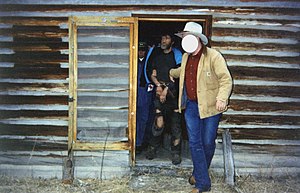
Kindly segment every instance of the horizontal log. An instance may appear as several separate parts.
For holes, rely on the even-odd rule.
[[[213,2],[208,2],[204,0],[198,0],[197,2],[188,0],[190,1],[177,0],[176,2],[172,1],[167,1],[163,2],[156,0],[152,1],[154,2],[148,3],[144,3],[140,2],[135,4],[137,7],[142,5],[147,6],[151,5],[168,6],[172,6],[185,5],[190,8],[192,6],[198,6],[200,5],[206,7],[208,6],[215,7],[223,6],[228,7],[236,7],[240,8],[241,7],[245,8],[256,7],[260,7],[264,8],[264,7],[276,9],[277,7],[292,8],[298,7],[299,3],[298,3],[293,0],[283,1],[285,2],[279,1],[272,1],[272,4],[268,1],[237,1],[233,0],[221,1],[217,5]],[[127,1],[120,3],[120,1],[110,1],[106,0],[100,2],[96,0],[91,0],[87,2],[74,2],[71,4],[67,0],[61,1],[58,3],[53,0],[46,1],[41,4],[41,2],[37,2],[33,0],[27,0],[29,1],[21,2],[17,1],[13,2],[4,2],[1,4],[8,5],[12,4],[23,5],[54,5],[52,4],[59,5],[66,5],[70,6],[81,5],[89,6],[93,5],[104,6],[131,6],[133,2],[127,2]]]
[[[76,137],[78,141],[97,142],[102,141],[113,140],[116,138],[126,138],[127,136],[127,130],[124,126],[124,128],[115,127],[103,128],[88,128],[84,127],[82,130],[82,128],[78,128],[77,131],[77,135]]]
[[[86,49],[93,49],[91,50],[98,49],[117,49],[128,49],[129,51],[129,42],[103,42],[99,43],[93,42],[80,42],[79,45],[80,45],[79,49],[85,50]]]
[[[113,77],[124,78],[129,76],[129,69],[123,68],[103,68],[99,67],[101,68],[90,68],[82,69],[82,68],[78,70],[78,79],[85,78],[96,78],[96,77],[100,79],[104,78]]]
[[[63,62],[68,62],[68,55],[63,55],[58,52],[53,53],[43,52],[45,53],[37,52],[23,52],[21,53],[17,53],[9,55],[0,55],[0,62],[14,62],[15,64],[15,66],[20,65],[20,66],[28,64],[59,64]]]
[[[263,130],[265,129],[282,130],[295,130],[300,129],[300,126],[298,125],[289,125],[277,124],[279,125],[271,124],[236,124],[224,123],[220,123],[219,128],[220,129],[240,129],[244,130],[251,129]],[[294,143],[293,141],[292,143]]]
[[[100,62],[100,61],[95,60],[93,61],[79,61],[77,62],[79,71],[82,67],[83,69],[86,68],[124,68],[128,69],[128,62],[120,63],[116,63],[116,61],[104,61]],[[68,68],[69,64],[67,63],[61,63],[61,67],[64,68]]]
[[[233,144],[234,149],[234,153],[243,155],[246,151],[247,152],[254,154],[259,153],[272,156],[274,155],[283,156],[293,155],[296,156],[300,156],[300,149],[298,145],[271,145],[249,144]],[[221,144],[221,139],[220,142]]]
[[[281,103],[296,102],[300,102],[300,99],[298,97],[294,98],[288,96],[286,97],[274,97],[267,95],[260,95],[248,94],[250,95],[233,94],[230,98],[233,100],[244,100],[248,101],[263,102],[274,102]]]
[[[255,140],[239,139],[234,139],[233,138],[232,143],[237,144],[247,144],[264,145],[284,145],[297,146],[299,145],[299,141],[297,140],[271,140],[267,139],[259,140],[258,139],[254,141]]]
[[[127,120],[128,116],[128,110],[106,110],[80,109],[79,107],[77,114],[78,114],[77,116],[83,119],[94,118],[99,118],[104,121],[112,120],[117,122]]]
[[[241,124],[249,124],[249,125],[253,124],[258,125],[262,124],[275,125],[299,125],[300,127],[300,115],[298,116],[286,116],[264,115],[266,116],[262,115],[230,115],[224,114],[223,117],[224,123],[228,123],[240,125]]]
[[[6,111],[0,110],[0,119],[19,118],[57,118],[66,119],[68,116],[68,111],[59,111],[55,110],[51,111],[50,110],[46,111],[32,110],[19,110],[15,111],[11,110],[4,110]]]
[[[269,86],[288,87],[299,87],[300,85],[298,81],[286,82],[278,81],[260,80],[241,80],[235,79],[234,81],[234,85],[252,86]]]
[[[42,27],[36,26],[13,26],[13,28],[8,28],[0,29],[0,35],[5,36],[10,36],[14,38],[56,38],[67,37],[68,35],[68,30],[66,29],[61,29],[57,26],[40,26]]]
[[[291,81],[300,80],[300,71],[295,69],[279,69],[263,68],[255,67],[251,68],[245,67],[235,66],[230,66],[229,69],[232,74],[234,79],[253,79],[268,80],[285,81],[283,82]]]
[[[7,17],[4,16],[0,17],[0,23],[17,25],[28,26],[58,26],[63,23],[67,23],[68,22],[68,18],[66,17],[16,17],[10,16],[12,17],[6,16]]]
[[[223,43],[228,42],[234,45],[236,43],[242,43],[246,44],[250,43],[255,44],[258,46],[259,46],[262,44],[273,44],[277,46],[278,46],[282,45],[283,47],[288,45],[292,46],[298,44],[298,39],[296,38],[271,38],[255,37],[248,37],[241,35],[237,36],[214,36],[210,39],[215,43]],[[213,48],[214,46],[216,44],[213,44]]]
[[[251,168],[282,168],[280,167],[290,168],[294,167],[295,168],[299,168],[299,161],[300,161],[299,157],[295,156],[275,156],[277,155],[270,156],[259,153],[257,154],[246,153],[245,155],[239,154],[238,155],[234,154],[236,168],[244,167]]]
[[[14,152],[0,153],[1,157],[0,160],[0,164],[29,165],[27,166],[36,165],[62,165],[63,158],[67,157],[66,151],[45,151],[41,154],[37,153],[37,151],[28,152],[24,151],[25,152],[14,153]],[[74,158],[76,166],[87,167],[94,167],[99,166],[97,167],[106,166],[113,166],[118,167],[123,166],[128,166],[129,162],[128,155],[129,155],[128,151],[112,151],[106,150],[104,154],[102,151],[97,151],[86,153],[83,151],[76,151],[74,154],[75,158]],[[93,157],[93,159],[90,158]]]
[[[256,62],[247,62],[237,61],[227,60],[227,65],[230,66],[235,66],[252,67],[268,68],[272,68],[289,69],[299,69],[299,64],[293,63],[287,64],[289,63],[278,63]]]
[[[1,155],[4,156],[0,158],[0,163],[1,165],[5,164],[22,165],[29,165],[27,166],[36,165],[62,165],[63,156],[58,157],[54,157],[50,155],[48,156],[34,156],[26,155],[22,154],[24,155],[19,155],[11,156]]]
[[[21,78],[16,78],[12,79],[8,78],[1,79],[0,77],[0,82],[3,83],[14,83],[18,84],[21,83],[25,83],[32,84],[30,83],[44,84],[42,83],[49,84],[68,84],[68,79],[39,79],[31,78],[27,79]],[[13,94],[11,92],[11,95],[19,95],[21,94],[17,94],[19,93]],[[65,95],[63,94],[62,94],[60,95]]]
[[[55,179],[62,179],[62,165],[30,165],[32,166],[24,165],[18,165],[4,164],[0,166],[0,172],[5,175],[14,177],[17,176],[23,178],[34,178]],[[74,170],[76,171],[74,174],[74,178],[79,179],[99,179],[104,180],[115,179],[116,177],[120,177],[130,175],[131,171],[128,163],[127,167],[116,166],[112,167],[98,167],[100,166],[93,167],[89,167],[75,166]],[[128,155],[125,160],[129,160]],[[5,186],[8,187],[10,186]],[[22,190],[24,189],[19,189]]]
[[[241,26],[242,29],[244,24],[245,28],[248,26],[253,26],[254,29],[258,28],[263,27],[266,29],[272,30],[277,29],[277,30],[281,28],[286,27],[287,29],[286,31],[295,31],[293,30],[288,30],[289,27],[290,29],[294,28],[292,26],[294,25],[300,20],[299,17],[294,17],[294,21],[293,19],[289,20],[287,20],[280,18],[272,17],[272,20],[269,16],[269,18],[260,18],[254,17],[250,18],[238,17],[230,17],[229,19],[227,15],[227,17],[223,17],[219,13],[218,17],[213,17],[213,25],[216,26],[219,24],[228,24],[231,26]]]
[[[83,109],[86,107],[117,107],[122,106],[120,107],[127,106],[128,106],[128,92],[121,94],[120,92],[120,94],[116,92],[107,92],[109,93],[104,93],[101,95],[94,96],[88,97],[82,97],[84,98],[78,97],[77,101],[77,106],[83,108]],[[117,96],[120,95],[122,96]]]
[[[18,67],[14,68],[2,68],[0,72],[0,78],[23,78],[44,79],[64,79],[68,78],[68,69],[56,68],[46,68],[24,67]]]
[[[65,83],[30,83],[10,83],[0,82],[0,90],[10,90],[8,89],[14,90],[18,90],[18,89],[22,90],[26,90],[26,88],[39,89],[45,89],[43,90],[49,89],[49,90],[54,88],[61,89],[68,89],[68,85]],[[49,69],[48,67],[47,69]],[[51,67],[50,69],[52,69]]]
[[[105,55],[101,56],[101,55],[96,56],[92,55],[82,55],[78,56],[78,62],[95,62],[95,61],[101,64],[102,63],[113,63],[118,64],[122,66],[123,64],[127,64],[127,66],[129,66],[128,62],[129,62],[127,53],[126,55],[114,55],[112,51],[110,54]]]
[[[0,109],[4,111],[9,110],[15,111],[28,110],[33,110],[50,111],[66,111],[68,110],[68,106],[66,105],[56,105],[58,104],[51,105],[45,104],[47,105],[30,105],[26,104],[22,105],[23,104],[13,105],[6,104],[4,105],[0,105]]]
[[[123,76],[124,77],[108,77],[99,79],[98,77],[93,78],[81,79],[78,80],[78,88],[83,90],[88,88],[91,89],[99,89],[108,88],[107,85],[111,85],[113,86],[109,88],[119,89],[121,90],[128,89],[129,81],[128,75],[127,77]],[[87,95],[91,95],[87,92],[81,92],[83,96],[86,93]]]
[[[56,118],[58,117],[52,118],[48,118],[50,117],[44,118],[26,118],[20,117],[22,118],[14,118],[4,119],[0,119],[0,123],[7,124],[25,125],[33,125],[31,126],[42,125],[59,126],[68,126],[68,121],[67,117],[62,117]]]
[[[36,42],[38,41],[32,42],[26,42],[22,41],[12,42],[1,42],[0,47],[1,48],[7,48],[11,49],[15,52],[57,52],[59,51],[68,49],[68,43],[64,42],[56,42],[52,43],[52,42],[48,40],[50,42]]]
[[[235,128],[237,129],[230,129],[230,134],[231,132],[232,139],[241,139],[254,140],[252,141],[259,140],[271,139],[276,140],[299,140],[300,138],[300,129],[289,129],[291,130],[283,129],[246,129],[240,128],[242,129]],[[225,129],[219,129],[218,132],[219,133],[221,134],[224,130]],[[291,134],[292,132],[292,136]]]
[[[101,81],[94,82],[92,85],[90,80],[81,80],[81,81],[78,85],[78,91],[81,92],[115,92],[128,91],[129,89],[127,82],[128,81],[126,81],[121,84],[114,84],[114,82],[116,83],[119,81],[114,81],[109,82],[108,80],[110,79],[101,79]],[[97,84],[95,83],[100,82]]]
[[[68,149],[67,146],[67,141],[66,141],[63,143],[58,143],[58,141],[47,141],[31,140],[19,139],[21,140],[15,139],[0,139],[0,151],[34,151],[32,150],[37,151],[65,151]]]
[[[215,22],[213,23],[213,27],[224,28],[243,29],[247,29],[252,30],[250,29],[265,30],[272,30],[283,31],[298,32],[299,30],[299,28],[295,26],[292,26],[295,24],[293,24],[290,26],[272,25],[267,24],[269,23],[261,23],[259,26],[259,22],[244,21],[234,22],[236,21],[231,21],[223,22],[225,21],[221,21],[219,22]]]
[[[230,13],[235,13],[238,15],[247,15],[251,13],[257,13],[254,15],[268,14],[272,14],[276,15],[280,14],[291,15],[297,15],[297,10],[295,7],[289,8],[283,6],[277,7],[256,7],[251,9],[247,9],[234,8],[234,6],[229,6],[231,7],[226,6],[226,11],[224,11],[224,7],[220,6],[220,3],[216,6],[215,4],[207,5],[203,5],[204,2],[200,2],[202,3],[195,5],[187,4],[181,4],[179,5],[175,3],[171,5],[164,6],[159,4],[150,4],[152,5],[144,4],[136,4],[128,6],[129,5],[115,4],[110,4],[108,3],[104,5],[100,4],[96,4],[91,5],[87,4],[83,5],[77,4],[67,4],[63,5],[56,4],[15,4],[11,3],[4,6],[0,6],[0,11],[6,12],[15,11],[13,12],[20,11],[29,11],[36,12],[34,11],[45,12],[54,12],[54,11],[58,12],[79,11],[85,12],[86,11],[125,11],[132,10],[130,11],[139,10],[167,10],[165,9],[171,10],[175,10],[182,9],[186,7],[190,9],[201,9],[201,8],[210,10],[214,10],[215,13],[223,13],[221,14]],[[290,1],[293,2],[293,0]]]
[[[256,112],[282,112],[289,111],[291,112],[300,110],[300,104],[296,102],[279,103],[273,102],[257,102],[253,101],[235,100],[230,100],[230,108],[236,111],[243,111],[243,110],[251,112],[251,111]]]
[[[29,44],[33,43],[41,44],[56,43],[58,44],[63,43],[68,44],[68,37],[56,38],[42,38],[38,37],[34,38],[14,37],[14,38],[6,36],[2,39],[3,42],[16,43],[27,43]]]
[[[58,84],[54,84],[48,83],[50,84],[44,83],[22,83],[18,84],[16,83],[12,83],[0,82],[0,92],[4,92],[5,91],[9,92],[20,91],[44,91],[61,92],[65,91],[66,93],[68,90],[68,85],[62,83]],[[63,100],[65,102],[67,101],[65,96],[60,97],[56,96],[54,96],[46,98],[36,96],[36,97],[29,98],[29,96],[25,97],[20,96],[16,96],[10,95],[10,97],[5,96],[1,96],[0,98],[1,98],[0,104],[21,104],[25,103],[30,104],[42,104],[41,101],[42,99],[46,99],[47,103],[58,104],[63,104]],[[20,101],[15,101],[14,98],[15,97]],[[53,101],[57,101],[56,103]]]
[[[244,62],[254,62],[259,63],[257,62],[266,63],[285,63],[289,64],[289,63],[293,64],[297,64],[300,59],[300,57],[281,57],[271,56],[253,55],[242,55],[224,54],[224,57],[228,60]]]
[[[84,37],[101,36],[105,35],[109,35],[113,38],[114,37],[120,37],[125,36],[122,38],[130,36],[129,35],[129,27],[107,26],[78,26],[77,31],[78,38]]]
[[[0,102],[1,106],[3,104],[45,104],[49,105],[53,104],[68,105],[68,97],[66,96],[15,96],[12,95],[8,96],[0,96]]]
[[[81,126],[85,123],[80,123],[77,130],[77,140],[82,141],[97,142],[101,141],[114,140],[117,138],[127,138],[127,125],[126,121],[123,128],[117,127],[115,128],[114,124],[108,121],[102,126],[100,121],[98,127],[91,127],[91,123],[82,128]],[[30,136],[33,132],[36,137],[38,136],[62,136],[66,137],[68,135],[67,126],[62,126],[40,125],[12,125],[0,123],[0,133],[2,136],[9,135],[13,138],[16,136]]]
[[[23,96],[67,96],[68,94],[66,90],[51,89],[47,90],[30,90],[6,91],[0,91],[0,95],[6,95]],[[0,79],[3,82],[22,82],[20,81],[26,82],[24,81],[31,82],[42,82],[53,81],[53,78],[52,80],[42,79]],[[61,81],[59,80],[58,80],[56,81]],[[63,82],[62,80],[61,82]]]
[[[40,125],[34,125],[36,126],[28,125],[13,125],[0,123],[0,135],[8,135],[25,136],[29,136],[35,134],[33,135],[40,136],[67,136],[68,134],[68,128],[65,126],[60,126]]]
[[[276,42],[274,43],[262,43],[260,44],[248,42],[240,42],[230,41],[228,38],[227,40],[229,41],[223,42],[212,41],[211,45],[215,48],[221,50],[228,50],[247,51],[259,51],[263,52],[266,50],[270,52],[283,52],[290,53],[299,52],[300,48],[299,50],[300,45],[299,43],[295,44],[276,44]],[[239,37],[242,38],[244,37]]]
[[[296,51],[287,50],[289,51],[280,50],[276,51],[277,50],[264,50],[266,49],[260,50],[243,50],[229,49],[225,48],[227,49],[219,49],[219,50],[222,54],[226,55],[230,54],[231,55],[240,55],[259,56],[275,56],[280,58],[281,57],[298,57],[300,52]]]
[[[275,96],[279,96],[284,97],[289,96],[287,97],[292,97],[297,98],[295,97],[300,97],[300,87],[291,87],[285,86],[287,87],[281,86],[254,86],[238,85],[234,85],[233,89],[233,93],[237,94],[241,94],[252,95],[252,94],[256,95]]]
[[[78,130],[85,130],[83,129],[90,130],[99,130],[103,129],[106,130],[110,128],[114,129],[118,129],[124,131],[123,134],[124,134],[128,127],[128,121],[129,120],[125,119],[119,121],[111,120],[104,118],[88,118],[86,119],[80,118],[77,119],[77,124]]]
[[[261,25],[262,24],[258,22],[266,22],[273,23],[273,25],[275,25],[274,23],[277,22],[282,24],[282,25],[286,24],[290,24],[290,22],[295,22],[299,21],[299,18],[297,13],[293,12],[293,10],[289,10],[291,11],[290,13],[286,12],[288,10],[282,7],[283,9],[280,8],[276,9],[270,9],[258,8],[258,7],[255,9],[240,9],[228,8],[224,11],[225,8],[221,9],[223,8],[214,9],[214,21],[225,21],[229,19],[232,19],[232,21],[237,21],[242,20],[249,21],[258,21],[257,23]]]

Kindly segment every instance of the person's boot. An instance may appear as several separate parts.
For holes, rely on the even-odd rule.
[[[154,147],[150,145],[149,145],[146,153],[146,157],[148,160],[152,160],[152,159],[156,158],[156,151],[155,147]]]
[[[171,147],[172,157],[172,164],[176,165],[180,164],[182,160],[181,157],[181,139],[176,139],[174,140],[173,138]]]
[[[192,175],[191,175],[188,180],[189,184],[191,185],[195,185],[196,183],[195,177]]]
[[[172,156],[172,164],[177,165],[181,163],[182,159],[181,160],[181,155],[178,153],[173,153]]]

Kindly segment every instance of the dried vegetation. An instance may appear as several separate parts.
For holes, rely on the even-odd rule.
[[[96,192],[109,193],[133,193],[140,192],[138,193],[170,192],[185,193],[190,192],[192,187],[188,184],[187,180],[189,172],[185,171],[173,173],[171,172],[147,173],[142,173],[138,172],[126,177],[107,180],[91,179],[75,179],[72,185],[64,184],[58,179],[43,179],[21,178],[15,178],[4,176],[0,176],[0,192],[14,193],[25,192],[31,193],[32,192],[46,192],[81,193],[85,192],[92,193]],[[299,177],[271,178],[259,178],[248,175],[244,177],[236,177],[236,187],[231,187],[223,183],[224,178],[211,173],[212,179],[212,193],[235,193],[233,192],[242,193],[282,193],[286,192],[295,193],[299,191],[300,189]]]

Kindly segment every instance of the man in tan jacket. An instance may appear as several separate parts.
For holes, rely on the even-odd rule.
[[[191,192],[200,192],[209,191],[211,187],[211,181],[208,172],[209,167],[215,151],[215,143],[218,126],[222,113],[227,109],[228,101],[232,88],[232,79],[230,73],[227,68],[226,62],[222,55],[216,50],[206,47],[208,40],[206,36],[202,34],[202,26],[194,22],[188,22],[185,26],[184,31],[177,34],[176,35],[182,38],[182,47],[185,51],[182,59],[182,63],[180,68],[170,70],[170,76],[174,78],[179,78],[179,109],[180,113],[184,108],[185,118],[189,140],[189,144],[194,168],[188,183],[196,186]]]

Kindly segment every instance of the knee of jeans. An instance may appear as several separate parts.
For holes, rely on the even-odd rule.
[[[206,149],[215,149],[216,146],[215,143],[210,143],[212,144],[205,144],[204,147]]]
[[[203,147],[203,143],[199,140],[189,140],[189,144],[190,148],[197,148],[198,149]]]

